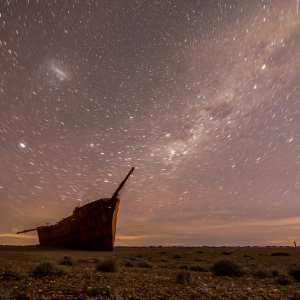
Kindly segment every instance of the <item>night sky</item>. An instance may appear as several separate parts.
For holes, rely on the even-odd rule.
[[[300,168],[300,5],[299,0],[222,0],[203,1],[172,0],[168,1],[142,0],[65,1],[59,0],[0,0],[0,244],[38,244],[37,232],[16,236],[16,231],[54,223],[72,214],[75,207],[94,200],[111,196],[132,166],[136,168],[122,195],[119,209],[115,245],[183,245],[188,246],[211,245],[291,245],[300,238],[300,180],[299,176]]]

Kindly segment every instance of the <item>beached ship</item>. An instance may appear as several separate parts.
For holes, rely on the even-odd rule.
[[[54,225],[41,226],[33,229],[17,232],[17,234],[37,230],[40,245],[59,247],[74,249],[101,250],[112,251],[114,245],[116,230],[117,214],[120,201],[118,197],[130,176],[134,170],[134,166],[116,190],[111,198],[100,199],[82,206],[83,207],[76,207],[72,215],[58,222]]]

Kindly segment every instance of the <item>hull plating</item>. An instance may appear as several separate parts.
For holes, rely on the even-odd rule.
[[[83,206],[75,209],[73,213],[70,217],[66,218],[54,225],[41,227],[37,228],[39,240],[41,245],[50,246],[62,247],[74,249],[105,250],[113,251],[114,242],[115,240],[117,216],[120,199],[109,199],[101,199]]]

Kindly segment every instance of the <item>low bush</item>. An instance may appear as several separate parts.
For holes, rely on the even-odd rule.
[[[201,250],[200,250],[196,253],[205,253]]]
[[[127,261],[127,263],[126,261],[124,265],[127,267],[134,267],[134,266],[131,262]]]
[[[60,268],[58,268],[56,274],[57,275],[59,276],[64,275],[69,275],[70,273],[70,271],[66,269]]]
[[[100,260],[96,267],[97,272],[98,271],[107,272],[116,272],[117,270],[117,258],[110,256],[105,258],[104,258]]]
[[[168,260],[163,258],[162,257],[161,262],[168,262]]]
[[[182,265],[178,267],[180,268],[178,269],[187,270],[188,268],[188,266],[186,265]]]
[[[24,277],[25,277],[24,271],[23,273],[19,268],[11,268],[9,269],[4,273],[4,277],[7,279],[10,279],[19,280]]]
[[[137,263],[138,267],[147,268],[152,268],[152,264],[151,266],[146,260],[145,262],[144,260]]]
[[[139,258],[143,257],[143,254],[139,254],[137,255],[135,256]]]
[[[279,252],[274,252],[276,253],[271,253],[271,256],[290,256],[290,254],[289,253]]]
[[[214,275],[219,276],[242,277],[240,276],[244,275],[244,272],[240,264],[233,260],[225,259],[227,260],[221,260],[215,263],[214,264],[211,268],[211,272],[212,271]]]
[[[64,260],[71,260],[71,257],[70,256],[66,256],[65,255]]]
[[[78,258],[76,261],[79,263],[88,263],[91,261],[88,259],[82,258]]]
[[[300,282],[300,265],[298,264],[294,265],[293,267],[289,268],[288,273],[291,277],[293,277],[296,282]]]
[[[163,251],[159,254],[166,254],[167,252],[168,251]]]
[[[190,271],[182,270],[177,273],[176,278],[177,283],[186,284],[190,284],[192,280],[192,275]]]
[[[191,272],[192,271],[205,272],[209,272],[209,269],[206,268],[202,266],[198,265],[194,265],[190,267]]]
[[[98,258],[94,258],[92,259],[93,263],[97,263],[101,260]]]
[[[173,259],[177,259],[184,258],[179,254],[175,254],[173,257]]]
[[[229,252],[225,251],[224,250],[223,255],[231,255]]]
[[[275,269],[272,269],[270,270],[273,277],[279,277],[281,274],[279,270]]]
[[[249,273],[251,274],[255,277],[260,278],[269,278],[273,277],[273,275],[270,269],[264,268],[260,268],[256,270]]]
[[[41,277],[51,275],[59,275],[57,276],[63,275],[67,275],[71,273],[68,270],[60,268],[57,268],[53,262],[49,261],[46,262],[42,263],[41,263],[34,269],[33,274],[33,275],[37,277]]]
[[[281,274],[278,278],[276,278],[274,282],[277,284],[282,285],[288,285],[292,284],[293,281],[292,280],[289,276],[285,274]]]
[[[57,269],[54,263],[50,261],[46,261],[48,262],[40,263],[34,270],[34,276],[40,277],[50,275],[55,275],[57,273]]]
[[[60,262],[60,266],[61,265],[73,266],[74,263],[70,260],[64,260]]]

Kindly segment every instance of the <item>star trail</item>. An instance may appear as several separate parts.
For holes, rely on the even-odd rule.
[[[300,136],[299,131],[300,109],[300,20],[298,0],[147,1],[138,0],[122,1],[21,1],[1,1],[0,20],[1,27],[0,52],[0,244],[38,244],[37,234],[15,235],[16,231],[54,223],[70,215],[75,207],[94,200],[111,196],[133,165],[136,169],[122,196],[117,221],[116,245],[216,245],[292,245],[299,235],[300,222],[299,209]]]

